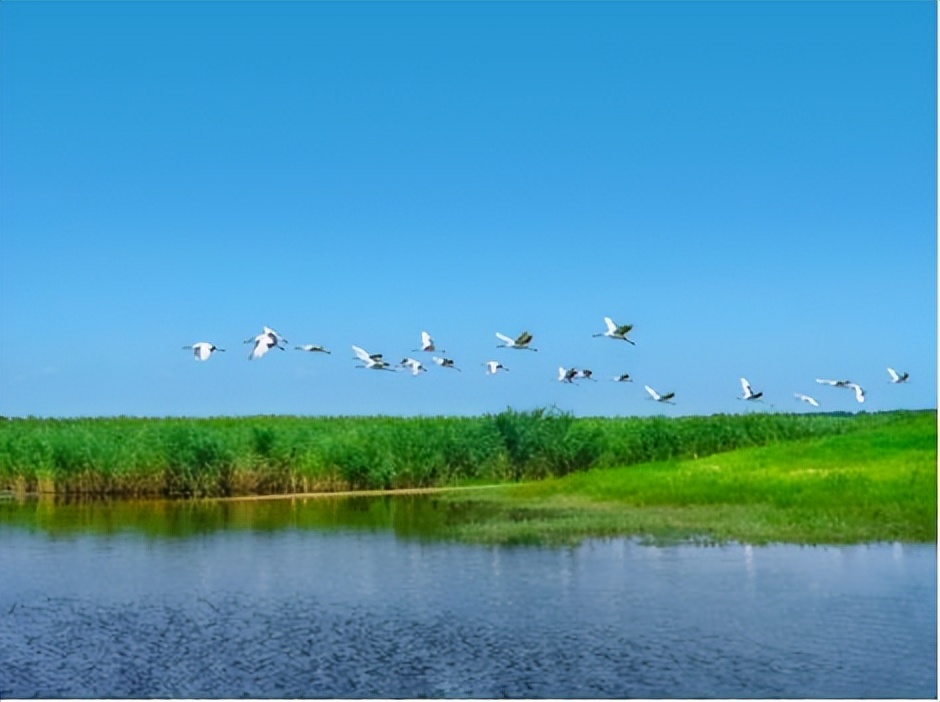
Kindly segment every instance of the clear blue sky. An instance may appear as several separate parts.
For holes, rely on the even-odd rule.
[[[829,410],[937,407],[936,2],[280,2],[4,2],[0,14],[0,414],[12,416],[323,414],[472,414],[555,405],[578,415],[743,412],[738,377],[746,376],[776,410],[805,411],[792,392],[812,393]],[[396,361],[417,346],[425,328],[464,370],[458,374],[435,367],[421,377],[355,369],[351,343]],[[245,340],[266,324],[289,338],[291,350],[248,362]],[[603,316],[634,325],[635,346],[590,336],[604,329]],[[603,382],[566,386],[555,381],[558,365],[591,368]],[[495,331],[513,335],[531,330],[538,354],[496,348]],[[815,377],[852,378],[869,391],[862,408],[848,391],[816,385]],[[181,346],[207,340],[228,350],[198,364]],[[646,401],[643,384],[678,393],[675,408]],[[490,358],[504,362],[511,372],[486,378],[481,364]],[[912,373],[908,386],[888,385],[888,365]],[[323,343],[331,356],[293,351],[298,343]],[[637,379],[633,385],[607,381],[623,371]]]

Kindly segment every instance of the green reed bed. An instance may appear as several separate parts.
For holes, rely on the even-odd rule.
[[[65,494],[186,497],[266,494],[355,489],[386,489],[524,481],[563,476],[573,472],[711,455],[740,448],[800,439],[838,435],[900,422],[912,412],[846,415],[760,413],[677,418],[577,418],[562,412],[541,409],[527,412],[511,411],[477,417],[322,417],[166,418],[0,419],[0,490]]]

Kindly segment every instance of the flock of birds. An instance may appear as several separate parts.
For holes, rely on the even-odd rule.
[[[409,371],[416,377],[429,369],[419,360],[408,355],[395,365],[383,359],[382,353],[370,353],[360,346],[352,345],[353,357],[360,362],[356,367],[374,370],[395,371]],[[260,359],[272,349],[286,350],[287,339],[270,327],[264,326],[261,333],[243,342],[253,345],[248,357],[250,361]],[[421,346],[411,351],[435,354],[430,359],[442,368],[460,371],[453,359],[443,356],[445,351],[437,348],[433,339],[427,331],[421,331]],[[514,338],[496,331],[497,348],[531,351],[539,351],[530,345],[534,336],[526,330]],[[630,324],[617,325],[610,317],[604,317],[606,330],[592,335],[596,337],[605,337],[635,345],[627,336],[634,327]],[[571,384],[579,380],[596,381],[591,370],[585,369],[559,367],[557,381]],[[865,403],[866,392],[859,384],[849,380],[836,380],[817,378],[816,383],[824,385],[852,390],[858,403]],[[192,351],[195,361],[206,361],[216,352],[226,351],[211,343],[202,341],[182,347]],[[740,377],[742,394],[738,399],[748,402],[761,402],[764,392],[755,391],[746,378]],[[675,392],[660,393],[648,385],[643,385],[651,400],[674,405]],[[482,364],[487,376],[510,370],[497,360],[489,360]],[[900,373],[888,366],[889,381],[894,384],[907,383],[910,373]],[[300,351],[331,354],[329,350],[320,345],[304,344],[293,347]],[[821,405],[814,397],[801,393],[793,393],[796,399],[817,408]],[[616,382],[634,382],[628,373],[622,373],[612,378]]]

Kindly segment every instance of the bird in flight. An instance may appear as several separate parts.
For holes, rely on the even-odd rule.
[[[352,344],[352,348],[356,356],[364,365],[356,367],[378,370],[393,370],[388,362],[383,360],[382,354],[370,354],[360,347]]]
[[[434,362],[443,368],[450,368],[459,371],[462,369],[457,368],[453,360],[448,358],[433,356],[432,359]]]
[[[907,382],[909,378],[909,373],[905,372],[899,373],[892,368],[888,366],[887,370],[891,378],[891,383],[898,384]]]
[[[538,350],[529,346],[533,338],[532,334],[527,331],[523,331],[519,336],[513,339],[499,332],[496,332],[496,336],[504,343],[496,345],[498,347],[502,347],[527,350],[534,351]]]
[[[854,391],[857,402],[864,403],[866,394],[863,388],[856,383],[849,380],[833,380],[817,378],[815,382],[822,384],[827,384],[835,387],[852,389]]]
[[[198,342],[188,346],[181,347],[184,349],[191,349],[193,352],[194,360],[199,361],[207,361],[213,352],[220,351],[226,351],[208,342]]]
[[[609,317],[603,317],[608,330],[604,332],[593,334],[594,337],[600,337],[602,336],[614,339],[626,341],[632,345],[636,344],[626,336],[634,326],[630,324],[618,325]]]
[[[281,350],[286,350],[280,345],[288,341],[274,330],[264,325],[263,330],[261,334],[243,341],[246,343],[253,343],[254,345],[249,355],[250,360],[260,359],[272,348],[276,347]]]
[[[835,380],[816,378],[816,382],[820,384],[826,384],[830,385],[834,387],[848,387],[852,385],[852,381],[848,380]]]
[[[672,404],[676,404],[670,401],[676,396],[674,392],[665,393],[661,395],[648,385],[644,385],[645,389],[652,399],[658,402]]]
[[[413,376],[417,376],[422,372],[426,372],[427,368],[419,361],[409,357],[407,357],[402,359],[399,365],[403,368],[407,368],[410,369]]]
[[[763,392],[754,392],[748,381],[742,376],[740,380],[742,387],[743,395],[740,399],[751,401],[759,401],[763,394]]]
[[[623,373],[613,378],[614,382],[633,382],[632,379],[628,373]]]
[[[486,371],[485,371],[487,375],[492,375],[496,374],[500,370],[508,371],[509,369],[497,361],[490,360],[484,363]]]
[[[433,352],[438,351],[444,353],[445,349],[437,349],[433,339],[427,331],[421,331],[421,345],[420,349],[413,349],[413,351]]]
[[[295,350],[301,350],[307,352],[319,352],[323,353],[330,354],[331,352],[325,348],[319,345],[309,344],[303,344],[305,345],[295,346]]]
[[[819,402],[810,396],[800,393],[794,393],[794,396],[799,400],[807,403],[814,407],[819,407]]]

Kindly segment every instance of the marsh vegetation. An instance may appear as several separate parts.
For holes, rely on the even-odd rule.
[[[486,490],[457,491],[436,497],[448,509],[435,512],[429,528],[438,536],[488,543],[572,543],[591,536],[636,535],[657,539],[687,539],[848,543],[878,540],[931,541],[936,539],[936,412],[898,412],[851,415],[789,415],[764,413],[677,418],[579,418],[548,410],[508,412],[469,418],[338,417],[334,418],[268,417],[191,419],[104,418],[65,420],[36,419],[4,420],[0,426],[0,488],[16,495],[43,494],[59,499],[95,497],[144,498],[209,498],[409,488],[495,486]]]
[[[577,418],[562,412],[542,409],[524,412],[511,410],[478,417],[341,417],[311,418],[284,416],[197,419],[169,418],[6,419],[0,423],[0,489],[67,494],[180,497],[204,497],[349,489],[388,489],[539,480],[597,468],[607,468],[705,456],[742,448],[849,433],[905,421],[910,413],[858,415],[793,415],[762,413],[675,418]]]

